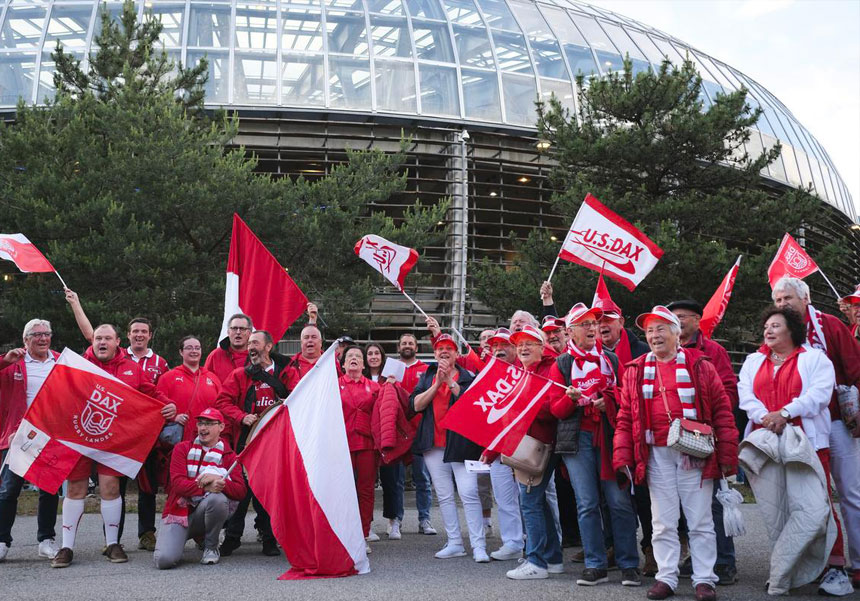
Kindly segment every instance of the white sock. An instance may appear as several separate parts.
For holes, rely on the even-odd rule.
[[[68,497],[64,497],[62,509],[62,546],[65,548],[73,549],[75,544],[76,532],[81,518],[84,512],[85,503],[85,499],[73,499]]]
[[[117,497],[116,499],[110,500],[101,499],[100,507],[105,529],[105,540],[107,545],[118,543],[119,528],[122,512],[122,497]]]
[[[487,517],[484,517],[483,520],[484,526],[491,526],[491,518]]]

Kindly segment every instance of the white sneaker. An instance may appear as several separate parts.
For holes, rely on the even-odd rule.
[[[476,563],[490,563],[490,558],[487,553],[485,548],[478,547],[473,550],[473,558]]]
[[[819,594],[831,596],[845,596],[853,593],[854,591],[851,581],[843,569],[831,567],[825,573],[820,582],[818,590]]]
[[[53,559],[58,553],[59,549],[54,539],[45,539],[39,543],[38,548],[38,556],[42,558]]]
[[[366,544],[366,554],[368,554],[368,555],[372,553],[372,550],[369,544]]]
[[[370,530],[369,535],[365,538],[366,542],[376,542],[380,541],[380,537],[372,530]]]
[[[419,533],[426,535],[436,535],[437,531],[432,527],[431,523],[428,518],[428,520],[424,520],[419,523]]]
[[[400,521],[396,519],[390,521],[388,529],[388,540],[401,540],[402,536],[400,528]]]
[[[540,579],[544,579],[548,578],[548,571],[523,559],[518,567],[507,572],[506,576],[511,579],[517,580]]]
[[[491,553],[490,555],[494,560],[503,561],[518,559],[522,557],[523,553],[522,549],[518,549],[505,544],[497,550]]]
[[[5,560],[11,546],[5,543],[0,543],[0,562],[6,561]]]
[[[200,563],[204,565],[213,565],[218,563],[220,559],[220,553],[218,549],[212,549],[206,548],[203,552],[202,558]]]
[[[548,563],[547,570],[548,574],[564,574],[564,563],[552,564]]]
[[[456,544],[448,543],[444,548],[435,554],[435,557],[439,559],[444,559],[467,556],[466,555],[465,549],[462,544]]]

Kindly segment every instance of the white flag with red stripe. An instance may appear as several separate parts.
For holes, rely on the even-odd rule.
[[[740,254],[733,266],[726,275],[718,288],[703,310],[703,314],[699,326],[701,331],[706,337],[711,337],[715,329],[724,316],[732,293],[742,257]]]
[[[418,260],[419,256],[417,251],[411,248],[395,244],[379,236],[370,234],[363,237],[357,242],[354,248],[355,253],[372,267],[379,272],[399,290],[403,291],[404,282],[406,276]]]
[[[619,282],[632,291],[651,271],[663,255],[663,251],[638,229],[605,206],[592,195],[588,194],[579,210],[559,252],[559,258],[599,271]]]
[[[25,273],[54,272],[55,270],[51,264],[37,248],[31,243],[27,237],[20,233],[15,234],[0,234],[0,259],[3,259],[14,262],[20,271]]]

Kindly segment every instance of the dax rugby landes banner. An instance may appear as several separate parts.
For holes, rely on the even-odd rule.
[[[578,212],[560,250],[559,258],[599,271],[614,279],[632,291],[652,270],[663,255],[663,251],[638,229],[609,209],[593,196],[588,194]]]

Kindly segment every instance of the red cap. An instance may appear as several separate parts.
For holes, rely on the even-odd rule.
[[[525,325],[523,329],[515,333],[510,336],[510,342],[515,345],[519,344],[519,342],[527,338],[533,340],[543,343],[544,339],[538,329],[531,325]]]
[[[603,315],[603,311],[599,308],[595,307],[590,308],[581,302],[574,305],[570,310],[565,318],[565,324],[569,327],[578,323],[584,320],[589,316],[592,316],[598,322]]]
[[[487,339],[487,344],[492,345],[495,343],[511,343],[511,333],[509,329],[502,327],[495,330],[493,334]]]
[[[614,319],[621,318],[622,316],[622,310],[614,301],[608,300],[596,299],[593,307],[602,309],[603,313],[603,317]]]
[[[856,304],[860,303],[860,284],[855,289],[855,291],[850,294],[845,296],[840,299],[843,302],[849,304]]]
[[[443,333],[438,336],[433,340],[432,345],[434,350],[440,346],[444,344],[448,344],[456,350],[458,348],[456,342],[452,336],[448,334]]]
[[[680,326],[680,320],[675,314],[666,307],[661,305],[658,305],[652,308],[651,312],[644,313],[638,316],[635,323],[641,329],[645,329],[649,320],[653,319],[657,319]]]
[[[545,316],[541,328],[544,332],[548,332],[564,328],[564,320],[558,318],[554,316]]]
[[[217,421],[221,423],[226,423],[223,414],[217,409],[213,407],[207,407],[196,416],[196,419],[205,419],[210,420]]]

